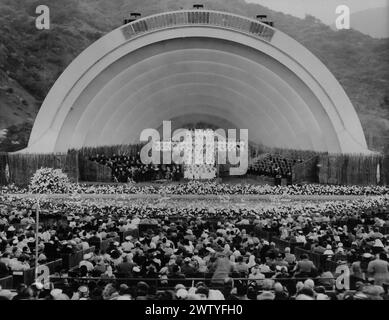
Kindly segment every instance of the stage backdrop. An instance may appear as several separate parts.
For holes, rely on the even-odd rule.
[[[6,153],[0,153],[0,185],[4,185],[8,184],[9,176],[7,172],[8,156],[8,154]]]
[[[330,155],[320,155],[318,163],[318,168],[319,182],[325,184],[352,185],[372,185],[388,183],[389,181],[389,177],[383,168],[388,167],[389,165],[389,159],[378,155],[369,156],[357,155]],[[377,166],[379,166],[379,171],[377,171]],[[379,177],[377,177],[377,172],[379,173]]]
[[[47,167],[56,169],[60,169],[67,174],[70,180],[74,182],[78,182],[78,154],[75,152],[70,152],[66,154],[10,154],[7,156],[0,159],[3,164],[4,158],[7,162],[9,167],[9,183],[13,183],[19,185],[24,186],[28,185],[33,174],[39,169],[43,167]],[[5,181],[3,170],[0,171],[1,175],[3,176],[0,181]],[[0,165],[0,166],[1,168],[7,164]]]
[[[115,146],[113,147],[101,147],[97,149],[89,148],[78,150],[71,150],[66,154],[0,154],[0,185],[5,185],[9,183],[13,183],[24,186],[28,185],[31,178],[37,169],[44,167],[59,168],[69,175],[70,181],[77,182],[87,181],[96,182],[112,182],[112,175],[111,170],[107,167],[88,160],[89,156],[94,156],[97,154],[107,154],[111,155],[116,154],[136,155],[139,151],[140,146]],[[389,155],[382,156],[378,155],[371,156],[361,155],[334,155],[315,152],[297,156],[305,161],[293,167],[293,183],[320,183],[325,184],[364,185],[389,184]],[[293,151],[277,152],[284,157],[292,156]],[[379,181],[376,177],[379,172]],[[377,165],[379,165],[379,171],[377,172]]]

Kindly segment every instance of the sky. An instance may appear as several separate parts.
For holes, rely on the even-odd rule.
[[[330,25],[334,24],[337,16],[338,16],[335,11],[337,6],[342,5],[347,5],[352,13],[372,8],[383,7],[389,7],[389,0],[244,0],[247,2],[260,4],[274,10],[289,14],[302,18],[304,18],[307,13],[318,18],[323,22]]]

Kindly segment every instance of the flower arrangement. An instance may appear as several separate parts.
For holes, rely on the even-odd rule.
[[[29,187],[29,191],[32,193],[37,193],[41,194],[43,193],[52,194],[57,193],[61,194],[69,192],[71,188],[71,184],[69,180],[67,174],[63,173],[61,169],[45,168],[39,168],[32,177]]]

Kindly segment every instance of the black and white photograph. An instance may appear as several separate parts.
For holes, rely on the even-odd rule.
[[[248,308],[255,310],[268,303],[298,305],[299,301],[326,300],[329,306],[348,301],[389,300],[389,0],[0,0],[0,304],[11,306],[21,300],[68,300],[72,308],[80,300],[126,300],[141,313],[136,319],[174,319],[198,316],[249,319]]]

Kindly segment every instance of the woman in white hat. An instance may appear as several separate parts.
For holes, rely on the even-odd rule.
[[[329,244],[328,244],[325,251],[324,250],[323,256],[324,254],[327,258],[328,259],[333,258],[331,257],[335,254],[334,253],[332,249],[332,246]]]

